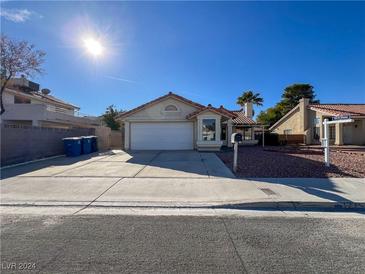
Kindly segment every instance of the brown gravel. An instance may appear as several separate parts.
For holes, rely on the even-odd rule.
[[[258,147],[240,147],[238,157],[238,170],[236,174],[237,177],[272,177],[276,178],[293,177],[315,177],[319,178],[336,177],[350,177],[365,178],[365,150],[346,151],[339,149],[333,149],[330,154],[331,162],[331,167],[325,167],[323,160],[323,151],[320,147],[316,148],[310,147],[293,147],[287,146],[285,147],[265,147],[265,149]],[[233,151],[223,151],[217,153],[218,157],[232,170],[233,155]]]

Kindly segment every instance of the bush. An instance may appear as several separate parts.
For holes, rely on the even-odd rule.
[[[277,146],[280,145],[279,139],[279,135],[275,133],[265,132],[264,135],[265,133],[264,139],[265,137],[264,143],[265,141],[265,145],[273,146]],[[262,133],[256,133],[255,135],[255,139],[258,140],[258,145],[262,145]]]

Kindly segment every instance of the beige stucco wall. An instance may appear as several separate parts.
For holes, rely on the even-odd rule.
[[[299,108],[298,108],[292,113],[283,121],[277,126],[275,128],[273,131],[274,133],[283,134],[284,134],[284,130],[292,129],[292,134],[303,134],[303,129],[301,125],[302,118],[300,114],[301,114]]]
[[[193,106],[189,105],[173,98],[169,98],[165,100],[133,114],[129,116],[124,119],[126,121],[154,121],[152,120],[159,121],[183,121],[181,120],[187,121],[186,116],[191,113],[198,109]],[[178,112],[165,112],[164,110],[167,105],[174,105],[178,108]]]
[[[365,145],[365,119],[355,119],[354,123],[347,123],[342,125],[342,132],[343,136],[342,141],[343,139],[344,144],[361,145]],[[315,126],[320,128],[320,139],[324,138],[324,129],[323,122],[326,118],[330,119],[331,117],[330,115],[319,112],[314,112],[316,111],[309,110],[309,126],[311,130]],[[314,123],[316,117],[320,121],[316,126]],[[311,143],[314,143],[313,137],[311,134]],[[330,139],[331,144],[334,144],[334,139]],[[332,127],[336,127],[333,124]]]
[[[363,145],[365,145],[365,119],[355,119],[354,123],[350,123],[346,124],[343,125],[343,140],[344,144]]]
[[[216,138],[216,141],[220,141],[221,127],[221,116],[209,111],[207,111],[197,116],[197,138],[198,141],[202,141],[202,120],[205,119],[215,119],[216,123],[216,130],[215,134]]]
[[[314,127],[319,127],[319,135],[320,139],[324,138],[324,134],[323,123],[324,119],[333,117],[332,116],[324,113],[307,109],[306,111],[302,111],[301,104],[296,110],[287,117],[272,130],[272,132],[280,134],[284,134],[284,130],[288,129],[292,130],[291,134],[306,134],[306,144],[315,144],[319,142],[314,139],[313,133]],[[364,118],[360,119],[355,119],[355,123],[343,124],[342,129],[343,137],[342,139],[344,144],[365,145],[365,119]],[[330,143],[333,144],[335,143],[335,139],[330,139]],[[335,125],[330,126],[335,128]],[[340,128],[336,131],[339,132]]]
[[[318,144],[320,143],[320,139],[323,138],[323,121],[324,117],[322,113],[311,110],[307,110],[308,123],[307,124],[307,133],[306,140],[307,144]],[[314,130],[315,126],[319,128],[319,140],[315,140],[314,137]]]
[[[122,119],[125,132],[124,141],[125,150],[130,148],[131,128],[131,123],[146,122],[152,123],[155,122],[186,122],[193,123],[193,142],[196,149],[204,148],[205,149],[216,149],[221,147],[222,143],[220,140],[221,128],[221,116],[209,111],[207,111],[190,120],[186,119],[187,115],[197,110],[197,108],[173,98],[168,98],[168,99],[150,106],[135,113],[123,119]],[[217,127],[216,132],[217,140],[213,141],[205,141],[203,145],[201,138],[201,120],[205,118],[214,118],[217,122]],[[174,105],[178,108],[178,112],[166,112],[165,107],[169,105]]]
[[[358,124],[358,128],[354,130],[353,135],[354,133],[355,138],[353,140],[354,143],[361,145],[365,145],[365,119],[362,119],[358,121],[355,120],[355,124]]]
[[[185,118],[187,115],[197,110],[197,108],[191,105],[185,103],[173,98],[168,98],[168,99],[150,106],[135,113],[123,119],[124,128],[125,132],[124,141],[124,145],[125,149],[129,149],[130,145],[131,131],[130,132],[131,123],[144,122],[193,122],[193,143],[196,149],[196,141],[198,136],[197,129],[197,124],[195,120],[192,121]],[[165,107],[169,105],[173,105],[177,107],[178,111],[176,112],[166,112]]]
[[[198,150],[202,150],[209,151],[207,150],[215,151],[220,150],[221,147],[223,143],[221,140],[221,116],[216,114],[216,113],[209,111],[205,111],[197,116],[197,140],[196,144]],[[209,141],[203,141],[202,138],[202,123],[203,119],[215,119],[216,123],[215,140]]]
[[[343,136],[342,139],[345,145],[365,145],[365,119],[355,119],[355,123],[342,124],[342,132]],[[311,127],[314,127],[314,118],[319,118],[319,124],[315,126],[320,127],[320,139],[324,138],[323,120],[327,118],[329,119],[333,116],[327,114],[310,110],[309,113],[312,113],[312,118],[309,119]],[[334,144],[334,139],[330,139],[331,144]],[[331,127],[335,127],[335,125],[331,125]],[[313,144],[313,139],[312,142]]]

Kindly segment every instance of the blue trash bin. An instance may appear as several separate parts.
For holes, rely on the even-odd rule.
[[[91,150],[92,152],[96,152],[98,151],[97,136],[88,136],[91,137]]]
[[[64,138],[62,139],[64,143],[64,151],[67,157],[73,157],[81,155],[81,137],[67,137],[69,138]]]
[[[92,152],[92,136],[84,136],[80,137],[82,138],[81,145],[82,143],[82,154],[88,154]]]

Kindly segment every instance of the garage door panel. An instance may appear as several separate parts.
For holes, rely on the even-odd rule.
[[[177,123],[131,123],[131,148],[137,150],[188,150],[193,149],[193,123],[187,122],[181,122]]]

